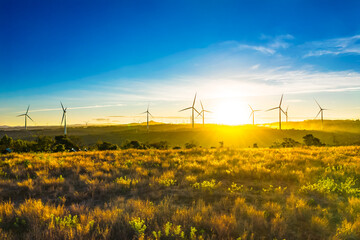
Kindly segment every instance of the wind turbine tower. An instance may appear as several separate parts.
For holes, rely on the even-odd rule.
[[[252,120],[254,126],[255,124],[255,120],[254,122],[255,118],[255,112],[259,111],[261,110],[254,110],[249,104],[249,106],[251,110],[250,118],[252,115]]]
[[[67,106],[65,109],[64,107],[62,103],[63,102],[59,102],[61,103],[61,105],[63,112],[61,124],[62,125],[64,121],[64,135],[67,135]]]
[[[199,114],[198,116],[202,115],[202,118],[203,126],[205,126],[205,120],[204,122],[205,118],[205,112],[210,113],[211,113],[211,111],[205,110],[203,106],[202,101],[200,101],[200,102],[202,109]]]
[[[192,128],[194,128],[194,118],[195,120],[194,114],[195,110],[199,115],[200,113],[195,109],[194,105],[195,107],[196,95],[198,94],[195,94],[194,100],[192,106],[181,110],[179,112],[187,110],[190,110],[191,108],[192,112],[191,118]]]
[[[320,110],[319,111],[315,118],[316,119],[319,115],[320,113],[321,115],[322,129],[323,127],[323,111],[327,110],[329,109],[326,109],[322,108],[318,102],[317,103],[316,99],[314,99],[317,104],[318,105]]]
[[[31,105],[29,105],[25,114],[18,115],[17,117],[24,116],[25,120],[25,130],[27,130],[27,118],[28,118],[32,121],[34,122],[28,114],[30,106]]]
[[[278,106],[267,110],[267,111],[276,110],[274,109],[279,109],[279,130],[281,130],[281,115],[282,111],[285,115],[285,113],[281,107],[282,102],[283,98],[283,94],[282,94],[279,105]]]
[[[286,124],[288,121],[288,108],[290,107],[287,107],[285,112],[286,120]]]
[[[146,112],[147,116],[147,131],[149,131],[149,114],[152,118],[153,116],[149,111],[149,104],[147,110],[148,111],[146,111],[141,114],[145,114]]]

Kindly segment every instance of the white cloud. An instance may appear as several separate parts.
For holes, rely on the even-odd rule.
[[[124,94],[111,92],[107,87],[101,90],[107,93],[105,101],[112,99],[127,99],[130,103],[135,101],[166,102],[170,106],[174,106],[175,102],[191,101],[195,92],[198,92],[198,97],[202,99],[212,99],[237,97],[258,96],[275,95],[283,93],[288,94],[321,93],[319,92],[347,92],[360,90],[360,73],[349,71],[322,72],[307,70],[293,70],[285,68],[263,68],[245,71],[240,69],[231,73],[219,74],[221,76],[214,76],[210,74],[194,75],[189,74],[179,77],[169,77],[165,85],[161,82],[155,82],[147,83],[145,79],[140,85],[147,90],[146,93],[135,87],[131,96]],[[115,83],[108,87],[116,90]],[[294,102],[301,101],[297,97]],[[177,106],[180,108],[184,106]]]
[[[257,65],[254,65],[249,69],[254,70],[255,70],[259,68],[260,66],[260,64],[255,64]]]
[[[263,46],[249,45],[245,44],[241,44],[237,47],[241,50],[245,49],[249,49],[261,52],[261,53],[268,54],[272,55],[273,54],[276,52],[273,48],[271,48]]]
[[[278,49],[285,49],[289,47],[290,45],[287,41],[287,40],[291,40],[295,38],[292,35],[288,34],[284,35],[281,35],[273,37],[264,35],[262,35],[260,39],[267,40],[267,44],[259,45],[239,44],[238,47],[240,50],[245,49],[251,49],[265,54],[272,55],[276,53]]]
[[[338,38],[321,41],[317,41],[304,44],[304,47],[309,50],[308,51],[304,56],[305,57],[320,56],[325,55],[329,55],[352,54],[360,54],[360,35],[355,35],[355,36],[344,38]]]
[[[304,100],[300,99],[289,99],[291,100],[287,100],[287,102],[292,103],[297,103],[304,102]]]
[[[285,35],[280,35],[273,38],[272,37],[272,41],[269,43],[269,47],[276,49],[284,48],[283,49],[290,47],[289,46],[291,45],[285,40],[291,40],[295,38],[292,35],[288,34]]]
[[[123,104],[111,104],[107,105],[94,105],[90,106],[74,107],[68,107],[69,110],[82,109],[89,109],[102,108],[118,106],[123,106]],[[30,110],[29,112],[33,113],[36,112],[40,112],[57,111],[61,111],[61,107],[57,108],[48,108],[40,109]],[[64,107],[66,107],[65,105]]]

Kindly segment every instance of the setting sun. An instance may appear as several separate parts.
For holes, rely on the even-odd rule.
[[[228,99],[223,101],[222,101],[214,107],[213,116],[212,115],[214,123],[229,125],[236,125],[249,123],[249,107],[244,102],[237,100],[232,99]]]

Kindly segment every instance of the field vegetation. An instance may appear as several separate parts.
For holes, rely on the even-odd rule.
[[[6,154],[0,156],[0,239],[360,239],[360,184],[358,180],[360,176],[360,146],[343,147],[247,148],[239,149],[235,148],[162,150],[153,149],[141,150],[128,149],[110,151]]]

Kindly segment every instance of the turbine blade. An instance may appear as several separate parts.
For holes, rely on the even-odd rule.
[[[144,114],[148,112],[146,111],[139,114]]]
[[[251,111],[254,111],[252,107],[248,104],[249,108],[250,106]]]
[[[192,107],[194,107],[196,99],[196,97],[197,93],[196,92],[194,99]]]
[[[149,111],[149,105],[148,103],[147,111]]]
[[[64,119],[65,113],[64,111],[62,118],[61,124],[62,126]]]
[[[280,108],[282,103],[283,98],[283,94],[282,94],[279,106]]]
[[[276,107],[272,108],[265,111],[271,111],[279,108],[280,107]]]
[[[315,98],[314,99],[315,101],[321,110],[321,107],[318,102],[317,102]]]
[[[316,116],[315,119],[318,117],[322,110],[320,110]]]
[[[151,117],[153,117],[153,115],[149,112],[148,112]]]
[[[205,112],[211,113],[213,112],[206,110],[202,110]]]
[[[192,109],[192,107],[188,107],[188,108],[183,109],[179,111],[179,112],[187,110]]]
[[[286,115],[288,114],[285,112],[284,111],[281,107],[280,110]]]
[[[32,121],[34,122],[32,118],[28,115],[26,113],[26,117],[27,117]]]
[[[198,110],[197,109],[193,107],[194,110],[199,114],[200,114]]]
[[[26,112],[26,114],[27,114],[29,110],[30,106],[29,104]]]
[[[203,110],[204,110],[202,102],[200,100],[200,102],[202,109]]]
[[[18,115],[17,117],[24,116],[26,115],[24,114],[20,114],[22,115]]]
[[[249,120],[251,117],[254,113],[253,110],[249,116]]]
[[[61,106],[63,111],[67,111],[64,109],[64,107],[61,101],[60,100]]]

